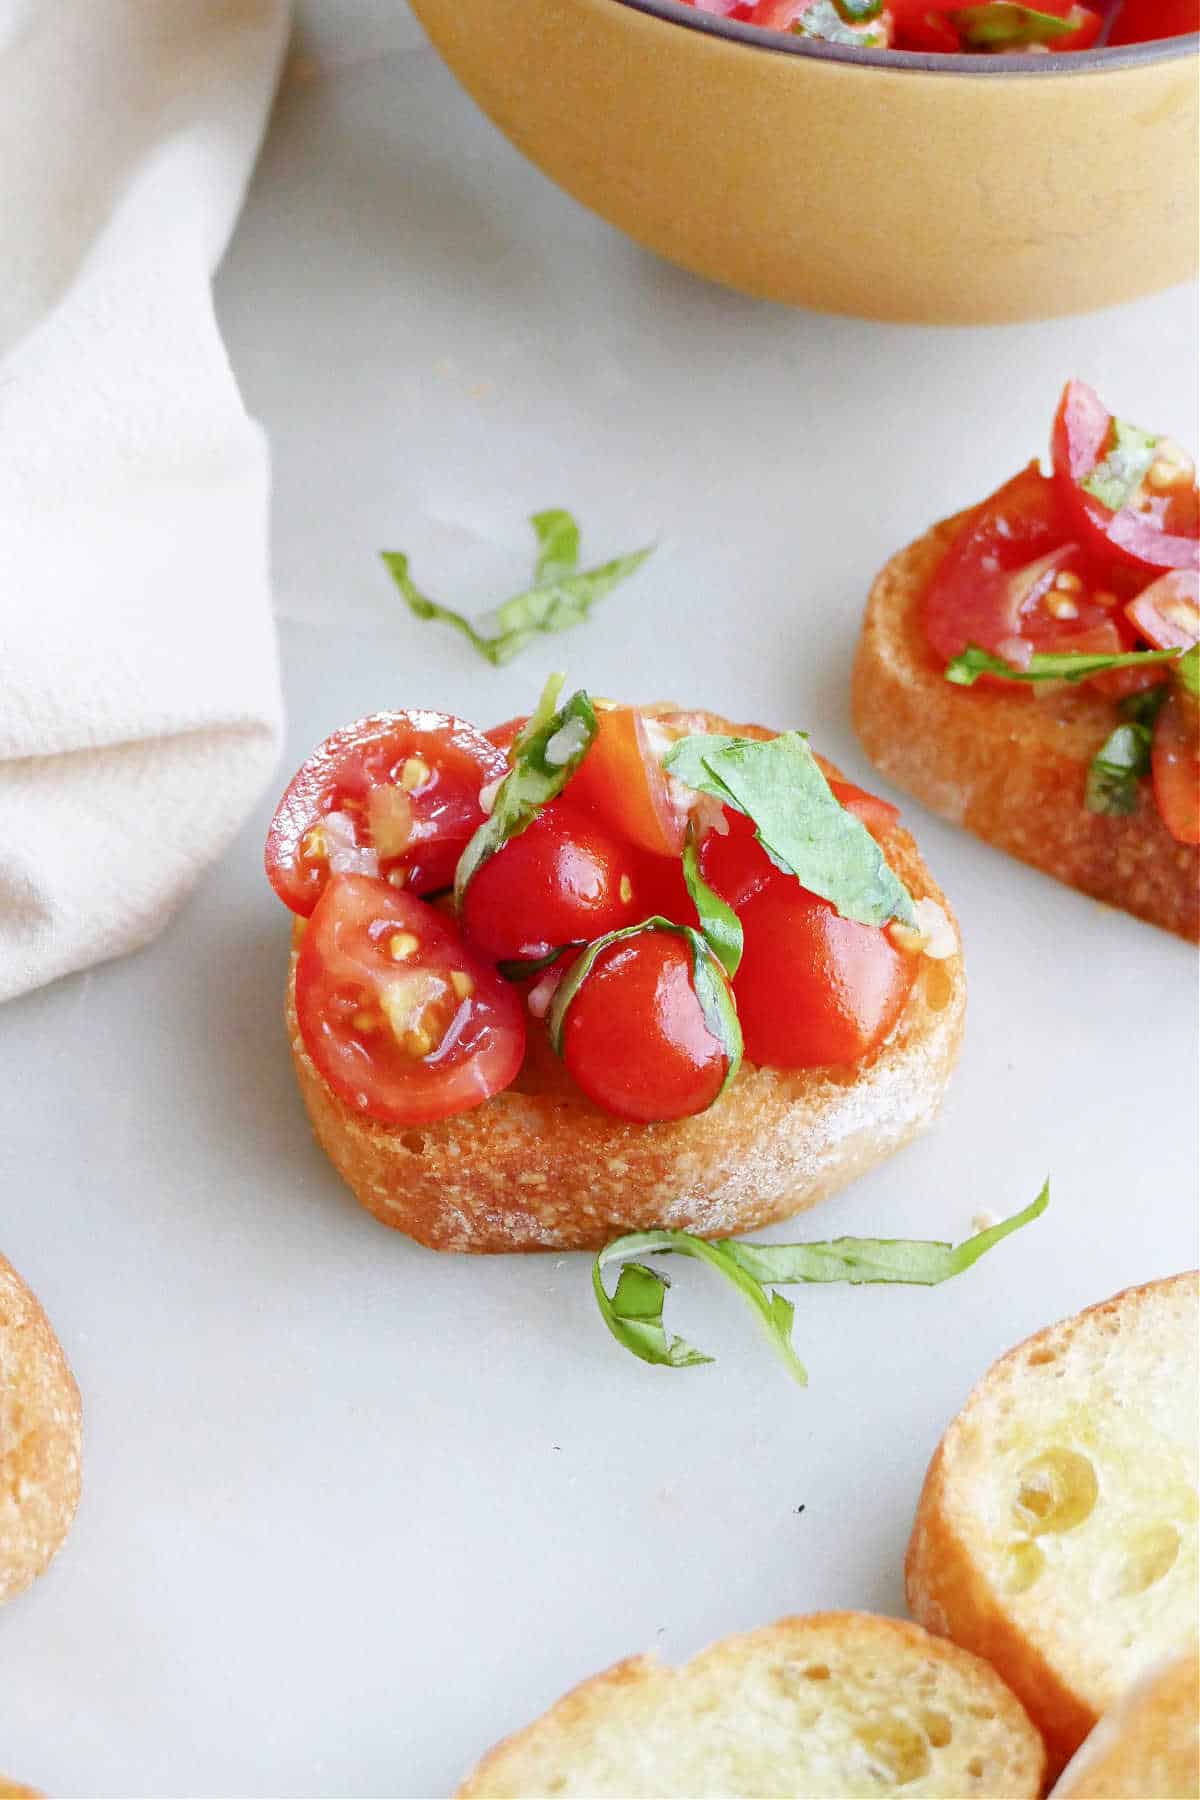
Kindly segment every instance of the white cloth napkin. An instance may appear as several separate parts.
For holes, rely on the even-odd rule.
[[[281,712],[267,561],[268,460],[264,439],[242,404],[214,320],[210,278],[232,229],[262,132],[285,41],[287,0],[0,0],[0,1000],[144,942],[158,930],[239,825],[276,764]]]

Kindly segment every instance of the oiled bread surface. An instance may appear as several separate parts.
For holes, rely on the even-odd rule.
[[[915,1618],[989,1659],[1016,1691],[1043,1732],[1059,1767],[1076,1749],[1101,1715],[1153,1662],[1186,1651],[1195,1637],[1197,1613],[1197,1277],[1192,1273],[1130,1289],[1039,1333],[1003,1357],[986,1374],[944,1436],[926,1476],[906,1562],[908,1599]]]
[[[23,1589],[46,1567],[66,1536],[80,1496],[81,1408],[78,1390],[57,1338],[38,1301],[10,1263],[0,1255],[0,1603]]]
[[[967,994],[960,954],[941,961],[922,957],[918,977],[900,1020],[876,1059],[866,1067],[785,1073],[745,1063],[733,1087],[709,1111],[677,1122],[631,1125],[596,1109],[574,1086],[537,1025],[531,1023],[527,1061],[512,1087],[473,1111],[407,1131],[378,1125],[336,1097],[318,1073],[300,1039],[294,1004],[294,960],[288,987],[287,1023],[297,1077],[317,1138],[362,1204],[382,1220],[433,1248],[476,1252],[599,1247],[619,1232],[659,1227],[687,1229],[712,1237],[742,1232],[809,1207],[893,1153],[931,1122],[958,1054]],[[951,910],[907,832],[897,827],[885,839],[887,857],[915,897],[930,896]],[[760,727],[735,726],[710,714],[691,714],[691,727],[771,736]]]
[[[1092,813],[1084,806],[1088,764],[1120,718],[1114,700],[1086,686],[1031,693],[1020,687],[981,682],[968,689],[951,684],[923,636],[919,615],[922,596],[968,512],[940,523],[889,561],[871,587],[851,685],[855,728],[871,761],[885,776],[941,815],[1069,885],[1195,941],[1200,939],[1200,850],[1176,843],[1162,823],[1148,782],[1140,783],[1136,810],[1125,817]]]
[[[859,1613],[830,1613],[790,1619],[719,1643],[676,1671],[647,1656],[630,1659],[573,1689],[540,1720],[496,1746],[458,1791],[460,1800],[504,1800],[553,1795],[655,1800],[804,1796],[804,1800],[848,1800],[881,1795],[973,1797],[1018,1800],[1041,1793],[1044,1748],[1019,1704],[987,1665],[909,1624]]]
[[[1200,1795],[1200,1655],[1195,1649],[1152,1670],[1102,1718],[1076,1754],[1053,1790],[1052,1800],[1184,1800],[1197,1800]]]

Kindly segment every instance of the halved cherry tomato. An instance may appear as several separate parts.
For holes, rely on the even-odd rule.
[[[702,1111],[716,1099],[729,1067],[723,1046],[709,1029],[692,983],[692,950],[686,940],[664,931],[649,931],[602,950],[567,1010],[563,1031],[563,1055],[568,1070],[581,1090],[597,1105],[620,1118],[641,1122],[677,1119]]]
[[[1193,33],[1200,31],[1200,0],[1123,0],[1108,39],[1110,45],[1134,43]]]
[[[544,808],[527,828],[490,857],[470,880],[463,901],[463,925],[469,939],[483,954],[495,960],[535,960],[561,945],[591,939],[638,921],[645,915],[634,878],[634,860],[630,849],[583,812],[560,799]]]
[[[569,801],[593,811],[603,824],[640,849],[663,856],[678,857],[682,852],[688,815],[673,800],[667,777],[651,746],[642,715],[634,708],[619,707],[597,711],[598,732],[568,787]]]
[[[435,712],[415,710],[372,715],[330,736],[304,763],[285,791],[269,828],[265,857],[268,879],[283,902],[302,917],[310,914],[331,874],[383,875],[395,886],[426,894],[451,884],[460,853],[484,816],[479,804],[480,788],[506,773],[506,758],[478,730],[458,718]]]
[[[1079,544],[1071,540],[1057,484],[1041,475],[1035,462],[979,506],[958,533],[936,571],[922,602],[922,621],[927,640],[940,659],[948,661],[973,643],[1019,665],[1034,651],[1116,653],[1130,646],[1134,638],[1118,608],[1118,594],[1096,585]]]
[[[510,1084],[522,1064],[525,1042],[524,1014],[515,990],[466,946],[451,922],[426,904],[375,877],[335,876],[327,884],[302,937],[296,974],[296,1003],[301,1036],[314,1064],[331,1088],[350,1106],[385,1124],[413,1124],[431,1121],[475,1107]]]
[[[916,975],[917,957],[898,950],[885,930],[841,917],[830,903],[804,890],[793,878],[776,874],[775,879],[752,896],[740,911],[745,936],[743,956],[733,984],[748,1059],[779,1069],[797,1069],[857,1062],[875,1051],[896,1023]]]
[[[1151,756],[1153,790],[1158,810],[1171,836],[1184,845],[1200,845],[1200,707],[1177,686],[1169,695],[1156,719]]]
[[[1054,475],[1072,529],[1091,550],[1150,572],[1200,567],[1200,499],[1194,463],[1171,443],[1136,432],[1136,449],[1121,452],[1117,433],[1132,430],[1115,420],[1092,389],[1080,381],[1070,381],[1064,389],[1054,423],[1051,442]],[[1113,508],[1085,487],[1103,466],[1112,471],[1114,491],[1122,493],[1121,504]]]
[[[1179,648],[1186,650],[1200,640],[1200,575],[1191,570],[1175,570],[1165,574],[1145,588],[1139,596],[1125,608],[1126,615],[1142,637],[1157,649]]]
[[[829,780],[830,789],[841,805],[861,821],[875,835],[885,834],[895,826],[900,816],[900,811],[895,805],[862,789],[854,784],[836,780]]]

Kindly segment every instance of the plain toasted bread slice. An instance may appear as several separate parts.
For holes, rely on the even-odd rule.
[[[1073,1758],[1053,1790],[1052,1800],[1197,1800],[1200,1795],[1200,1657],[1194,1649],[1187,1655],[1155,1668],[1105,1714]]]
[[[1021,1800],[1040,1793],[1045,1763],[1043,1744],[1017,1700],[986,1664],[907,1623],[849,1611],[786,1619],[752,1633],[723,1640],[676,1671],[647,1656],[629,1659],[575,1688],[538,1721],[495,1747],[458,1791],[459,1800],[558,1795],[650,1800],[803,1796],[805,1800],[847,1800],[892,1794]]]
[[[1045,1736],[1057,1766],[1071,1756],[1098,1719],[1153,1662],[1189,1648],[1197,1629],[1197,1277],[1192,1273],[1130,1289],[1034,1336],[993,1364],[945,1435],[926,1476],[906,1561],[908,1604],[921,1623],[988,1658],[1017,1693]]]
[[[295,955],[287,989],[287,1025],[298,1082],[318,1140],[361,1203],[376,1216],[431,1248],[478,1252],[599,1248],[617,1234],[654,1227],[687,1229],[712,1238],[744,1232],[811,1206],[879,1163],[931,1123],[957,1057],[965,1013],[966,991],[961,952],[939,961],[924,956],[904,1012],[876,1058],[864,1067],[786,1073],[745,1063],[733,1085],[709,1111],[674,1123],[631,1125],[599,1110],[574,1086],[541,1030],[531,1028],[526,1062],[512,1087],[472,1111],[411,1130],[384,1126],[364,1117],[334,1094],[311,1061],[299,1033],[294,1000]],[[888,860],[916,898],[930,897],[951,911],[907,832],[897,827],[882,840]],[[695,713],[692,726],[766,737],[766,730]]]
[[[1115,701],[1091,688],[1054,686],[1053,692],[982,682],[968,689],[951,684],[923,635],[919,614],[923,595],[956,532],[971,514],[965,512],[939,524],[890,560],[872,585],[854,668],[852,694],[854,725],[871,762],[889,779],[944,817],[1063,882],[1196,942],[1200,939],[1200,849],[1176,843],[1161,820],[1148,782],[1141,782],[1136,810],[1127,816],[1100,815],[1086,810],[1085,785],[1089,763],[1119,719]]]
[[[65,1538],[77,1506],[80,1489],[81,1441],[81,1405],[78,1390],[57,1338],[38,1301],[11,1265],[0,1255],[0,1603],[25,1588],[45,1569]]]

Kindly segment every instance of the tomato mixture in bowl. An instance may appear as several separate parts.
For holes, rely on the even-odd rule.
[[[523,1065],[529,1032],[544,1032],[582,1096],[612,1116],[643,1124],[685,1118],[718,1102],[744,1059],[783,1071],[863,1064],[876,1056],[900,1019],[922,956],[955,954],[958,940],[934,902],[912,899],[886,858],[897,809],[850,784],[830,779],[801,733],[731,737],[709,729],[704,715],[645,713],[576,693],[560,706],[555,677],[533,715],[483,732],[450,715],[419,711],[376,714],[334,735],[315,751],[289,784],[267,835],[266,868],[275,891],[301,922],[294,991],[301,1038],[319,1074],[344,1102],[384,1126],[410,1126],[469,1110],[510,1086]]]
[[[1033,5],[1011,0],[814,0],[682,0],[698,11],[755,25],[763,29],[851,47],[965,54],[1059,53],[1163,39],[1200,31],[1200,0],[1102,0],[1091,6],[1074,0],[1039,0]]]

